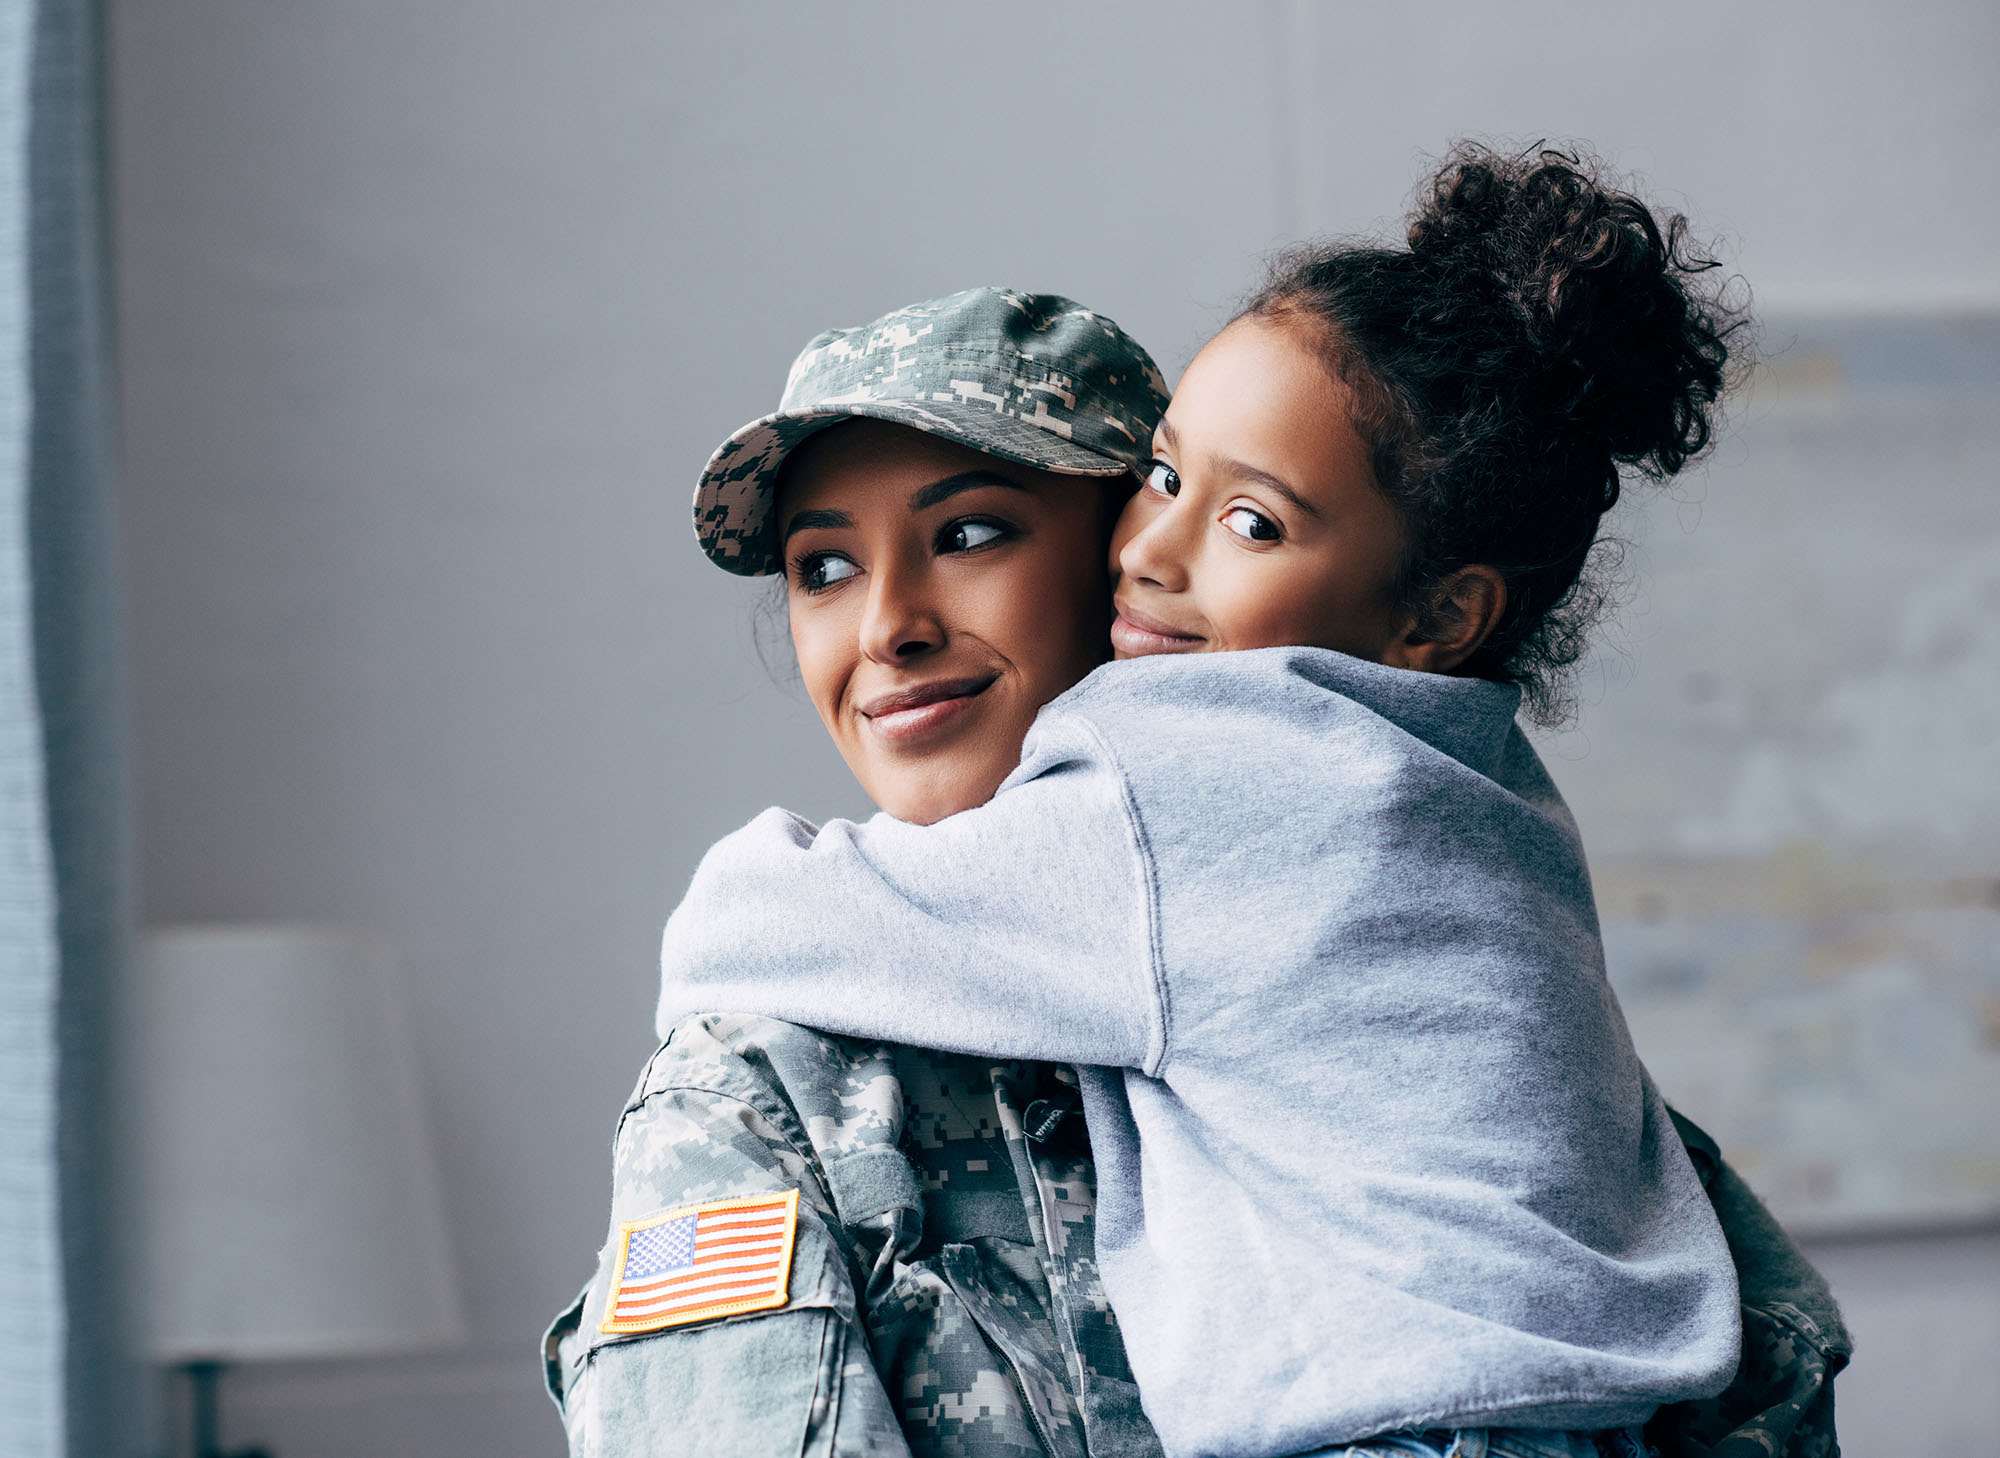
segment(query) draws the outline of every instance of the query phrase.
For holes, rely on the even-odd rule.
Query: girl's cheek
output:
[[[1237,553],[1219,553],[1204,577],[1190,573],[1190,590],[1203,604],[1205,615],[1215,628],[1220,645],[1232,649],[1296,645],[1312,641],[1296,621],[1298,597],[1296,586],[1281,573],[1269,571],[1267,562]]]
[[[1112,531],[1109,550],[1109,569],[1115,575],[1120,571],[1119,562],[1123,549],[1144,526],[1150,514],[1146,491],[1143,487],[1129,498],[1117,518]]]

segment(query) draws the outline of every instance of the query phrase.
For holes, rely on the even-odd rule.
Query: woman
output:
[[[620,1128],[616,1236],[591,1290],[551,1337],[576,1452],[683,1451],[883,1451],[896,1419],[919,1452],[1153,1451],[1089,1254],[1091,1173],[1087,1153],[1051,1150],[1070,1126],[1066,1081],[1045,1069],[987,1066],[904,1050],[866,1049],[758,1020],[705,1018],[677,1027]],[[714,461],[699,504],[705,547],[733,570],[769,570],[792,532],[841,532],[843,552],[801,554],[790,570],[793,635],[814,703],[869,793],[898,819],[930,821],[985,800],[1012,766],[1033,713],[1104,657],[1103,541],[1108,494],[1029,466],[1096,474],[1133,466],[1152,427],[1127,409],[1093,461],[1076,443],[1145,357],[1107,325],[1058,302],[969,294],[814,343],[797,365],[781,415],[742,430]],[[632,1263],[636,1243],[719,1210],[729,1220],[794,1188],[803,1212],[771,1215],[798,1244],[786,1290],[759,1289],[752,1254],[736,1276]],[[900,1093],[930,1117],[954,1095],[974,1127],[985,1110],[1002,1137],[986,1156],[942,1170],[919,1149],[899,1168]],[[1673,1441],[1720,1438],[1773,1384],[1757,1364],[1775,1350],[1746,1326],[1746,1375],[1759,1384],[1655,1425]],[[1019,431],[1035,408],[995,417],[989,404],[1056,395],[1073,415],[1032,429],[1070,426],[1065,455]],[[1743,1264],[1742,1232],[1775,1233],[1721,1172],[1712,1189]],[[1798,1419],[1836,1358],[1823,1342],[1819,1368],[1777,1385]],[[914,424],[848,424],[799,448],[775,490],[784,452],[846,413]],[[1041,314],[1088,323],[1071,357],[1046,352],[1062,335]],[[970,1400],[935,1401],[925,1383],[970,1354],[969,1377],[933,1384]],[[867,592],[818,597],[866,561]],[[1806,1272],[1785,1268],[1805,1306],[1824,1295]],[[1011,1167],[1017,1204],[987,1176]],[[1761,1297],[1756,1268],[1744,1271],[1746,1308]],[[926,1189],[920,1202],[904,1169],[913,1163]],[[978,1109],[962,1092],[983,1073]],[[878,1367],[861,1361],[864,1329]],[[995,373],[973,380],[973,355]],[[1026,368],[1023,343],[1043,352]]]
[[[1001,1455],[1155,1452],[1091,1258],[1093,1179],[1069,1070],[859,1044],[764,1020],[721,1017],[684,1022],[648,1067],[616,1136],[613,1236],[596,1279],[550,1334],[550,1375],[577,1453],[898,1453]],[[1151,358],[1110,322],[1059,298],[982,289],[898,311],[867,326],[820,336],[795,364],[780,413],[739,430],[711,462],[696,509],[705,550],[721,565],[749,575],[777,569],[787,533],[836,521],[864,540],[878,569],[865,613],[811,612],[812,583],[793,595],[801,675],[854,773],[880,806],[903,819],[932,820],[984,801],[1012,767],[1034,713],[1108,656],[1110,610],[1103,551],[1110,525],[1166,400]],[[615,1320],[626,1225],[702,1204],[797,1189],[793,1252],[782,1302],[725,1312],[725,1301]]]

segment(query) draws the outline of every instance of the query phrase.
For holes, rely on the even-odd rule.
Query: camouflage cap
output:
[[[826,331],[811,341],[793,363],[778,410],[739,429],[712,455],[696,489],[693,518],[702,549],[715,564],[743,576],[765,575],[781,569],[772,512],[777,475],[788,453],[812,434],[847,419],[865,417],[898,423],[1025,466],[1067,474],[1112,477],[1134,469],[1145,459],[1169,393],[1151,356],[1113,322],[1060,296],[978,288],[898,309],[864,326]]]

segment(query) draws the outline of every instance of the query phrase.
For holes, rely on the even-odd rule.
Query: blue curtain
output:
[[[111,1161],[115,1070],[109,1054],[116,996],[132,925],[117,625],[117,556],[109,465],[103,219],[101,8],[86,0],[0,0],[0,1453],[26,1458],[137,1453],[142,1445],[141,1384],[123,1342],[124,1263]]]

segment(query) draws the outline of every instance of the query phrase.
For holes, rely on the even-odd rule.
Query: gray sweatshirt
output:
[[[1089,1064],[1084,1111],[1099,1170],[1098,1254],[1146,1407],[1170,1455],[1279,1455],[1410,1426],[1592,1429],[1642,1421],[1660,1404],[1717,1393],[1737,1365],[1740,1317],[1729,1250],[1607,984],[1588,874],[1572,818],[1513,718],[1518,692],[1482,681],[1406,672],[1311,648],[1276,649],[1108,664],[1042,710],[1018,767],[988,804],[923,828],[885,817],[819,828],[774,809],[712,848],[664,932],[660,1028],[698,1010],[758,1013],[841,1033],[969,1053]]]

